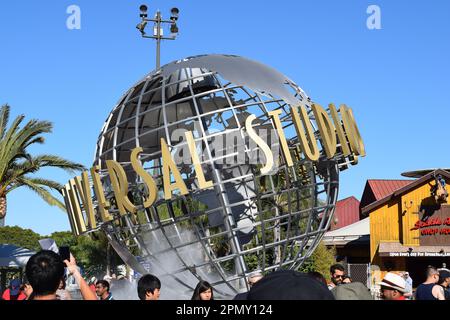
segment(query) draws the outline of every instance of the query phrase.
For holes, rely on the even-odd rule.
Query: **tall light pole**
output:
[[[156,49],[156,69],[160,69],[160,46],[161,40],[175,40],[178,33],[178,28],[176,22],[178,20],[179,10],[178,8],[172,8],[170,20],[163,20],[161,13],[159,10],[156,13],[154,19],[149,19],[147,14],[148,8],[146,5],[140,5],[140,18],[143,20],[135,27],[140,31],[143,38],[147,38],[156,39],[157,44]],[[154,22],[153,31],[153,35],[147,35],[145,31],[148,22]],[[170,24],[170,29],[171,35],[168,37],[164,37],[163,32],[163,24]]]

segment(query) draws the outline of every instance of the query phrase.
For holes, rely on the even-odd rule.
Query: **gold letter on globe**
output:
[[[157,187],[155,182],[152,176],[143,168],[139,159],[139,155],[143,152],[143,149],[139,147],[132,150],[132,153],[130,157],[130,161],[134,170],[142,179],[147,187],[148,191],[148,197],[145,201],[143,205],[145,208],[149,208],[156,201],[157,195]]]
[[[206,181],[203,171],[201,166],[199,157],[196,151],[195,141],[193,135],[191,131],[186,131],[185,134],[187,140],[188,146],[191,156],[199,185],[199,189],[205,189],[210,188],[214,185],[212,181]]]
[[[172,191],[179,189],[182,195],[188,194],[188,190],[174,161],[171,155],[166,142],[164,138],[161,138],[161,145],[162,159],[163,173],[164,191],[165,199],[170,200],[172,196]],[[175,181],[175,183],[171,184],[171,171]]]
[[[323,145],[328,159],[330,159],[334,156],[336,152],[337,142],[335,128],[329,117],[327,113],[321,106],[317,104],[313,104],[312,109],[320,132]]]
[[[286,163],[288,167],[292,167],[294,165],[293,162],[287,142],[282,126],[279,116],[282,114],[282,110],[278,109],[273,111],[268,112],[269,116],[271,116],[273,120],[275,128],[276,128],[282,148],[283,153],[285,157]]]
[[[131,202],[128,197],[128,183],[127,178],[125,172],[123,168],[120,164],[115,161],[111,160],[107,160],[106,163],[110,177],[111,182],[116,200],[118,209],[121,216],[125,215],[129,212],[132,213],[136,213],[137,209]]]
[[[99,166],[95,166],[91,168],[91,176],[93,181],[94,191],[96,195],[97,199],[98,207],[98,211],[100,215],[100,218],[102,222],[107,222],[113,220],[112,216],[107,209],[109,205],[105,197],[99,173],[100,169]]]
[[[291,113],[293,120],[297,133],[301,145],[302,151],[307,159],[311,161],[318,161],[320,154],[317,144],[317,140],[315,139],[314,132],[305,108],[301,106],[299,107],[291,107]],[[300,110],[301,116],[303,123],[303,127],[299,115],[298,110]],[[305,130],[302,130],[304,126]]]
[[[261,137],[259,137],[253,127],[252,122],[256,119],[256,115],[250,115],[246,120],[246,129],[249,136],[261,149],[263,152],[265,156],[266,162],[265,166],[261,169],[261,174],[264,175],[268,174],[272,169],[274,165],[273,154],[271,150]]]

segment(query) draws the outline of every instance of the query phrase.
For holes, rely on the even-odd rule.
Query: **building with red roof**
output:
[[[391,194],[397,190],[407,186],[415,180],[398,180],[376,179],[367,180],[361,199],[360,205],[360,209],[361,209],[373,203],[382,199]],[[361,219],[367,218],[367,215],[361,214]]]
[[[359,221],[360,219],[360,201],[353,196],[352,196],[345,199],[341,200],[336,203],[336,207],[333,221],[330,227],[330,231],[336,230],[347,226]]]
[[[360,281],[364,282],[364,273],[369,274],[369,266],[380,271],[376,274],[372,274],[367,280],[372,288],[379,277],[390,271],[401,272],[408,271],[414,282],[414,286],[424,281],[424,271],[428,265],[442,267],[450,265],[450,198],[449,194],[450,176],[450,170],[435,169],[403,174],[406,178],[416,178],[412,180],[401,180],[373,179],[367,180],[358,210],[359,215],[355,215],[355,204],[357,200],[353,197],[339,201],[336,206],[336,222],[331,230],[324,235],[324,244],[336,247],[338,258],[346,263],[351,276],[357,275],[361,277]]]

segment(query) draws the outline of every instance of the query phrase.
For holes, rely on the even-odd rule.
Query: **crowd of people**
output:
[[[439,270],[432,266],[428,266],[425,272],[427,277],[425,282],[419,285],[414,292],[411,278],[408,272],[399,273],[393,272],[386,273],[382,280],[378,285],[380,289],[380,298],[384,300],[450,300],[450,272],[447,270]],[[334,294],[336,299],[349,300],[353,300],[357,299],[364,300],[372,299],[367,293],[367,288],[361,283],[357,282],[353,283],[350,278],[345,275],[345,268],[339,264],[335,264],[330,269],[331,282],[328,287]]]
[[[44,250],[32,256],[28,262],[25,269],[25,280],[23,285],[19,279],[15,279],[11,280],[9,286],[2,295],[2,300],[72,300],[71,296],[69,292],[65,287],[66,283],[66,270],[75,280],[78,285],[83,300],[115,300],[112,293],[110,281],[104,280],[98,280],[94,277],[90,279],[89,284],[81,275],[80,270],[77,266],[75,258],[71,255],[69,260],[62,260],[61,256],[52,251]],[[141,276],[137,284],[137,293],[140,300],[158,300],[160,296],[161,282],[156,276],[149,274]],[[214,300],[213,287],[206,281],[200,281],[193,292],[192,300]]]
[[[355,282],[347,276],[343,265],[337,264],[330,267],[330,282],[319,272],[302,273],[290,270],[281,270],[265,275],[258,273],[250,274],[247,279],[250,290],[235,296],[233,300],[374,300],[371,292],[362,282]],[[65,287],[66,271],[74,278],[79,287],[83,300],[114,300],[110,282],[93,278],[87,283],[81,274],[77,266],[75,258],[71,255],[69,260],[62,261],[61,256],[51,251],[43,250],[32,256],[28,262],[25,269],[26,279],[23,284],[19,279],[12,279],[8,288],[2,295],[2,300],[72,300],[71,295]],[[389,271],[378,284],[380,289],[380,298],[384,300],[450,300],[450,272],[446,270],[439,270],[429,265],[426,271],[427,280],[413,291],[411,278],[407,272],[401,274]],[[141,276],[137,283],[137,294],[140,300],[159,300],[162,288],[161,281],[155,275],[148,274]],[[200,280],[194,290],[191,300],[214,300],[214,287],[206,281]]]

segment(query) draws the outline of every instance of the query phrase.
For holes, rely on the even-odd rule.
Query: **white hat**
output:
[[[383,279],[379,284],[381,286],[390,288],[400,291],[398,292],[406,293],[406,283],[405,279],[401,276],[395,273],[391,272],[388,272]]]

